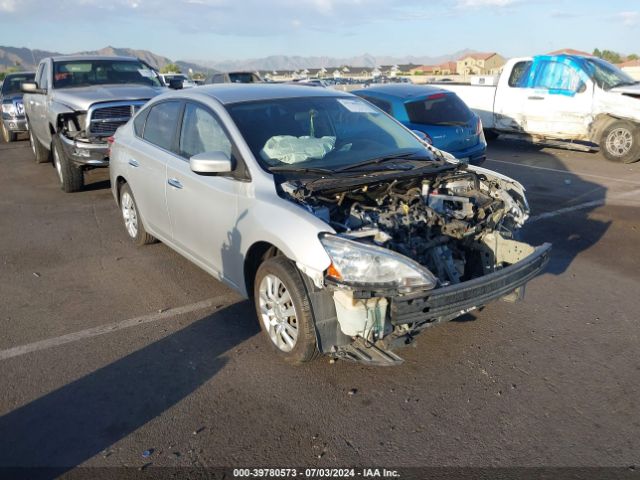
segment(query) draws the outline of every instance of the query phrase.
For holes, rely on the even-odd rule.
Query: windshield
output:
[[[76,60],[70,61],[55,62],[53,66],[54,71],[53,78],[53,87],[57,89],[110,84],[142,84],[157,87],[162,86],[156,72],[142,62],[133,60]]]
[[[4,96],[16,94],[21,93],[21,84],[25,82],[33,82],[34,80],[35,74],[31,73],[26,74],[8,75],[2,84],[2,89],[1,91]]]
[[[599,87],[608,90],[615,87],[625,85],[631,85],[637,83],[632,77],[613,65],[600,59],[592,58],[586,60],[587,69],[590,76]]]
[[[267,170],[277,167],[281,169],[287,165],[293,168],[320,168],[334,171],[369,159],[411,154],[432,158],[431,154],[417,138],[395,121],[368,103],[358,98],[346,97],[305,97],[230,104],[227,109],[259,163]]]
[[[406,108],[410,123],[425,125],[436,125],[440,126],[451,125],[466,125],[472,120],[473,116],[471,112],[464,102],[455,94],[436,93],[427,97],[426,99],[410,102],[406,104]]]

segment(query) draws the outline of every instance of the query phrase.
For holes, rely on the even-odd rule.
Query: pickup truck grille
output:
[[[128,102],[106,103],[93,106],[89,109],[87,122],[87,135],[97,137],[106,137],[114,134],[118,127],[126,123],[134,114],[147,101],[138,101],[134,102]]]

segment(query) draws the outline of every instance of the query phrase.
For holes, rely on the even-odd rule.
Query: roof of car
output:
[[[244,102],[288,98],[311,97],[347,97],[352,95],[334,89],[314,88],[303,85],[281,84],[256,84],[217,84],[201,86],[189,93],[195,93],[207,95],[217,100],[223,104],[228,104]]]
[[[364,89],[354,91],[353,93],[362,95],[373,94],[378,94],[390,98],[392,97],[397,99],[404,100],[439,93],[451,93],[437,86],[425,85],[397,84],[386,84],[378,86],[374,86]]]
[[[135,61],[139,61],[139,59],[135,57],[129,56],[125,56],[85,55],[63,55],[61,56],[57,56],[51,57],[54,62],[67,61],[82,61],[111,60],[118,60]]]

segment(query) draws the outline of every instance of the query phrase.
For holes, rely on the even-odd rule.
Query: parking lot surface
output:
[[[487,167],[513,177],[525,184],[533,215],[522,235],[531,243],[553,242],[554,250],[547,271],[529,284],[525,301],[517,304],[499,302],[423,333],[414,345],[398,352],[406,362],[394,368],[373,368],[324,358],[297,368],[278,361],[260,330],[251,304],[160,243],[138,249],[129,243],[108,185],[107,171],[90,172],[87,190],[73,195],[61,193],[51,164],[35,164],[27,141],[0,146],[0,466],[305,466],[631,466],[640,462],[640,337],[639,302],[640,282],[640,165],[611,165],[597,154],[536,147],[498,140],[489,144]]]

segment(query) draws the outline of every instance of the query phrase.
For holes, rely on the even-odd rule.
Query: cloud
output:
[[[634,27],[640,23],[640,12],[636,11],[625,11],[614,15],[614,18],[622,22],[623,25],[627,27]]]
[[[517,3],[517,0],[458,0],[457,5],[460,8],[469,8],[492,7],[506,7],[511,6]]]
[[[0,0],[0,12],[4,12],[8,13],[13,12],[16,10],[17,3],[16,0]]]

